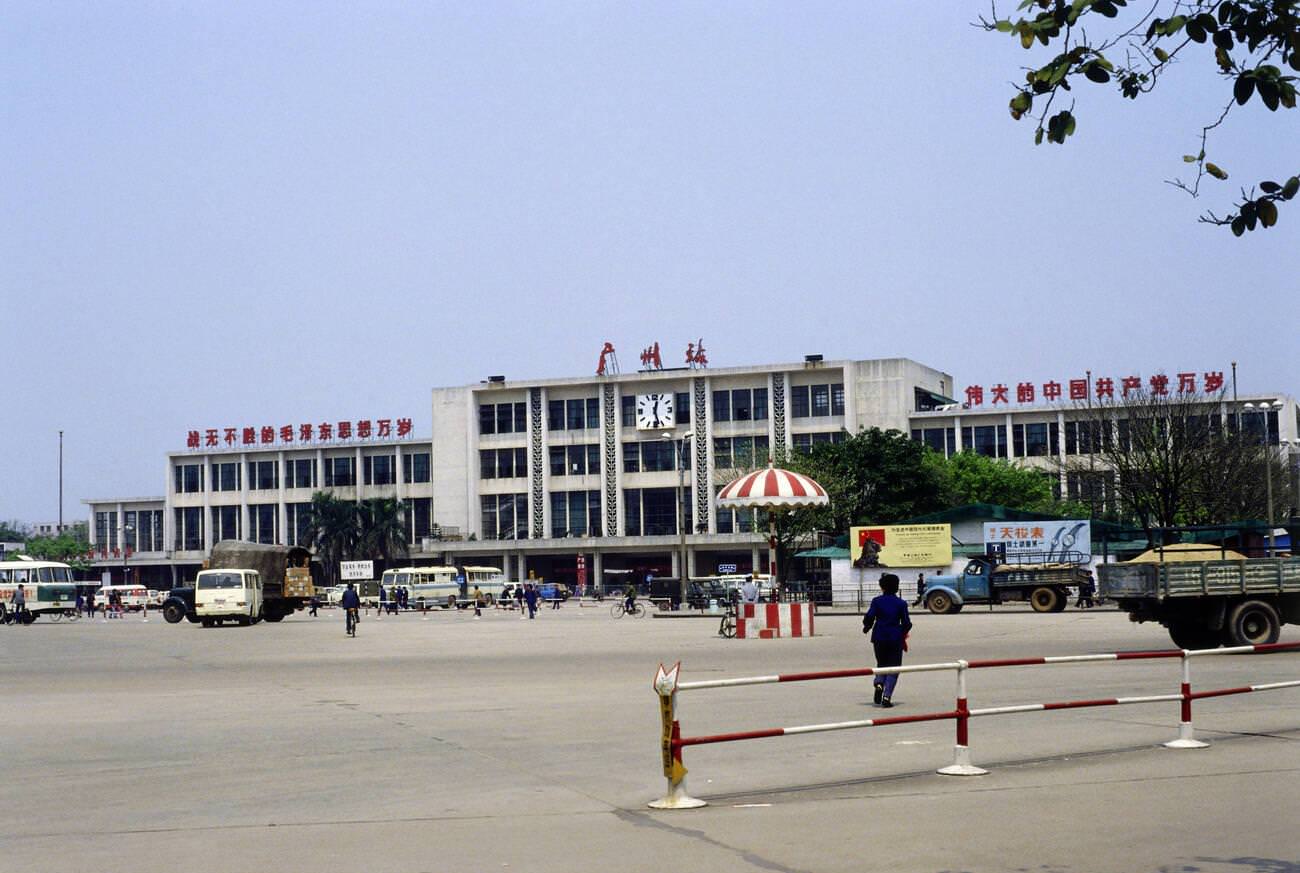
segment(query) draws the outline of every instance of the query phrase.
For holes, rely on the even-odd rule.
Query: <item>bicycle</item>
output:
[[[345,613],[346,625],[346,634],[351,637],[356,637],[356,628],[358,621],[358,610],[355,608],[348,608]]]
[[[629,612],[624,601],[619,601],[612,606],[610,611],[613,618],[620,618]],[[634,602],[630,611],[634,617],[644,617],[647,611],[644,606],[639,602]]]
[[[737,625],[737,611],[735,601],[728,601],[726,608],[719,625],[718,632],[719,636],[730,639],[735,637]]]
[[[66,618],[70,622],[75,622],[80,618],[80,614],[78,610],[74,609],[64,609],[64,610],[45,613],[51,622],[58,622]]]

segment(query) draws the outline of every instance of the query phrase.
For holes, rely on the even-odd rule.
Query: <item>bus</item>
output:
[[[391,592],[398,587],[406,589],[410,603],[417,606],[423,603],[430,606],[437,605],[444,607],[454,604],[460,592],[460,584],[456,581],[457,571],[455,567],[445,566],[427,566],[390,569],[383,572],[381,581],[387,596],[391,598]]]
[[[27,556],[19,555],[13,560],[0,561],[0,619],[4,619],[12,610],[11,602],[18,585],[24,586],[28,624],[42,614],[64,615],[75,611],[77,591],[72,569],[65,563],[35,560]]]
[[[500,598],[508,583],[505,575],[500,568],[488,566],[467,566],[463,567],[465,579],[464,588],[466,598],[470,595],[476,586],[491,603]]]

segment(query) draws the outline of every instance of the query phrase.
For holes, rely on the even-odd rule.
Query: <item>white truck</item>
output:
[[[1253,645],[1277,642],[1282,624],[1300,624],[1300,557],[1183,562],[1102,564],[1098,568],[1100,596],[1116,601],[1134,622],[1156,621],[1167,628],[1174,645],[1186,649],[1214,648],[1220,645]]]

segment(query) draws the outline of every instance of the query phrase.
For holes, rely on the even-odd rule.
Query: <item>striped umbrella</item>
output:
[[[828,504],[829,500],[824,488],[810,477],[770,465],[766,468],[750,473],[735,480],[722,489],[717,500],[718,507],[730,509],[766,509],[769,514],[769,550],[770,572],[774,585],[777,579],[775,512]]]

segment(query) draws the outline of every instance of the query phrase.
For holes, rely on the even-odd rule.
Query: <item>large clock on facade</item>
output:
[[[638,395],[636,405],[636,425],[638,429],[660,429],[674,426],[674,395],[670,393]]]

